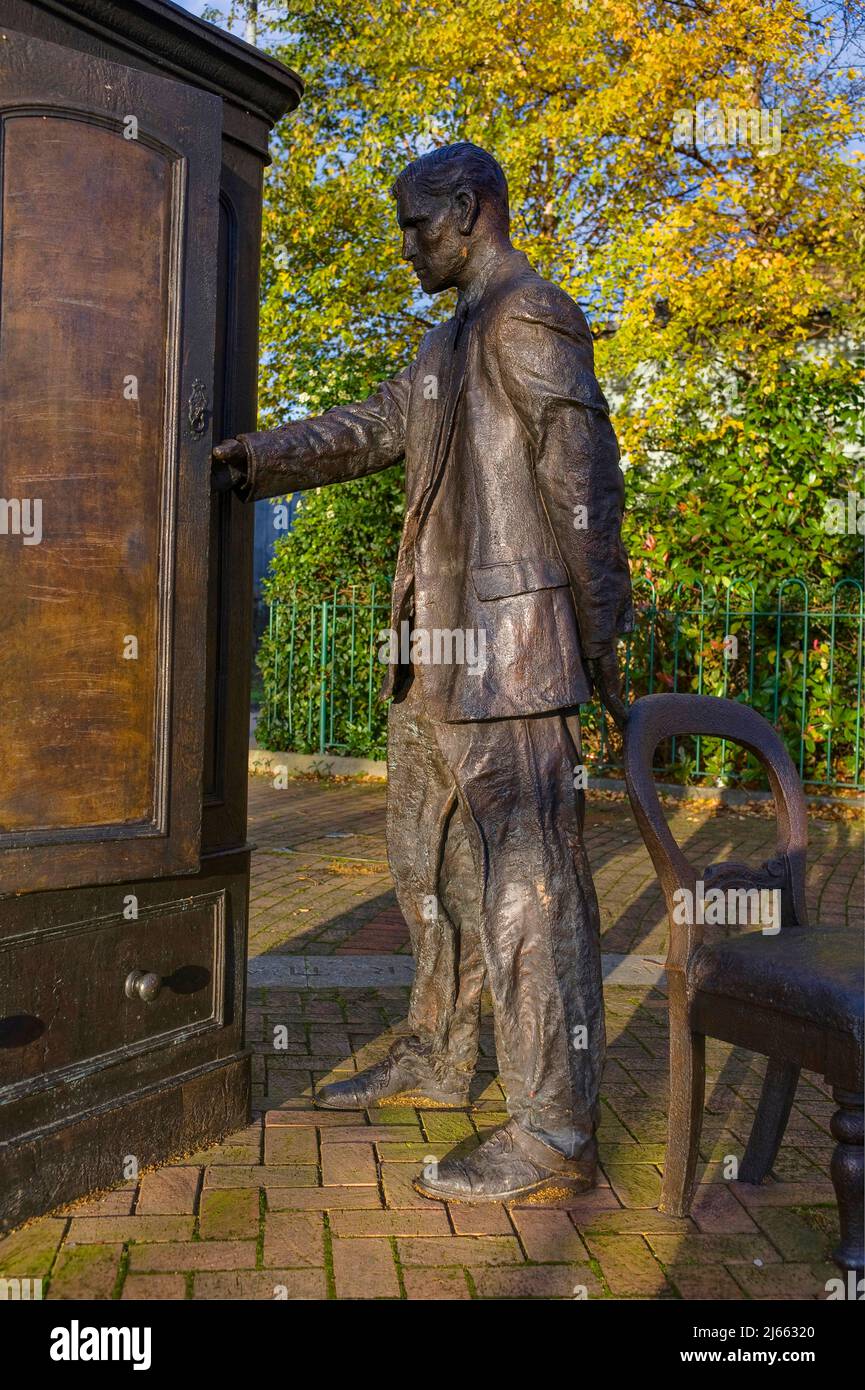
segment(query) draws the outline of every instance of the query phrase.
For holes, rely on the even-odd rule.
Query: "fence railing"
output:
[[[863,790],[863,643],[865,639],[865,595],[861,581],[845,578],[816,596],[803,578],[786,578],[768,596],[741,578],[678,589],[659,598],[655,586],[644,580],[635,582],[636,629],[623,644],[622,669],[629,698],[656,691],[689,691],[742,700],[766,716],[780,731],[809,790]],[[386,579],[363,584],[339,581],[327,594],[298,594],[272,603],[259,654],[265,689],[257,736],[266,747],[294,751],[382,756],[386,741],[386,711],[377,697],[384,670],[378,654],[390,621],[390,585]],[[657,751],[658,773],[683,782],[763,786],[762,772],[752,756],[728,741],[699,738],[671,740]],[[597,704],[583,709],[584,756],[592,771],[613,773],[620,767],[620,745]]]

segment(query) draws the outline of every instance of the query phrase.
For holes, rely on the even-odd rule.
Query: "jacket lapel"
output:
[[[456,413],[464,388],[471,327],[464,319],[455,316],[443,355],[443,366],[447,375],[444,407],[431,457],[427,480],[412,511],[417,514],[418,529],[422,525],[434,497],[449,453]]]
[[[470,327],[463,320],[454,318],[444,341],[438,366],[440,380],[445,377],[444,406],[429,457],[425,479],[406,515],[394,581],[392,599],[392,626],[398,631],[399,623],[408,613],[406,605],[410,604],[413,588],[415,546],[417,537],[435,494],[448,455],[456,411],[464,386]],[[394,670],[391,666],[385,679],[382,695],[392,694]]]

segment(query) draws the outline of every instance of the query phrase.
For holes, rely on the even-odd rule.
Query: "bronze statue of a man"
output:
[[[595,1183],[598,1094],[605,1049],[598,906],[584,847],[578,711],[594,688],[620,727],[624,721],[616,654],[617,637],[633,624],[629,568],[621,537],[623,486],[617,443],[594,371],[592,342],[582,311],[564,291],[541,278],[510,242],[508,192],[501,167],[487,152],[465,141],[424,155],[402,171],[393,187],[405,255],[428,294],[457,288],[456,314],[424,337],[414,362],[365,401],[222,444],[214,452],[217,482],[252,500],[356,478],[406,460],[407,511],[393,589],[392,632],[413,638],[394,641],[384,693],[389,696],[388,853],[400,905],[409,925],[416,967],[407,1035],[381,1062],[318,1093],[319,1105],[360,1108],[400,1095],[425,1105],[464,1106],[477,1055],[481,991],[486,980],[492,996],[498,1059],[510,1120],[464,1160],[446,1160],[415,1184],[428,1197],[466,1201],[507,1200],[553,1189],[580,1191]],[[465,636],[445,653],[437,635]]]

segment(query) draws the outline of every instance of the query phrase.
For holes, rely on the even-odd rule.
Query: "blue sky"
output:
[[[193,15],[200,16],[203,10],[207,5],[211,8],[219,8],[226,14],[228,6],[221,0],[172,0],[178,7],[186,10]]]

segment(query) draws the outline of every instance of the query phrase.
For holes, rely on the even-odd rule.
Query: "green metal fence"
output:
[[[385,578],[360,585],[339,580],[329,595],[294,594],[291,599],[271,603],[267,629],[259,647],[259,663],[264,679],[265,697],[259,721],[259,742],[266,735],[266,746],[288,751],[357,753],[362,756],[383,752],[386,730],[386,712],[377,697],[385,669],[378,660],[379,632],[390,624],[390,579]]]
[[[764,714],[782,733],[804,782],[812,792],[864,788],[862,707],[865,594],[859,580],[845,579],[816,595],[802,578],[787,578],[769,594],[740,579],[682,588],[661,596],[648,580],[635,583],[637,623],[622,652],[626,690],[631,699],[655,691],[696,692],[743,700]],[[293,751],[382,756],[386,739],[386,711],[377,697],[384,669],[378,652],[390,620],[390,585],[386,578],[372,583],[339,582],[326,594],[297,594],[272,604],[259,655],[266,690],[257,733],[264,747]],[[682,782],[764,786],[761,770],[750,755],[723,740],[697,739],[671,740],[659,749],[656,767],[661,774]],[[595,772],[618,772],[620,747],[598,706],[582,711],[586,761]]]

